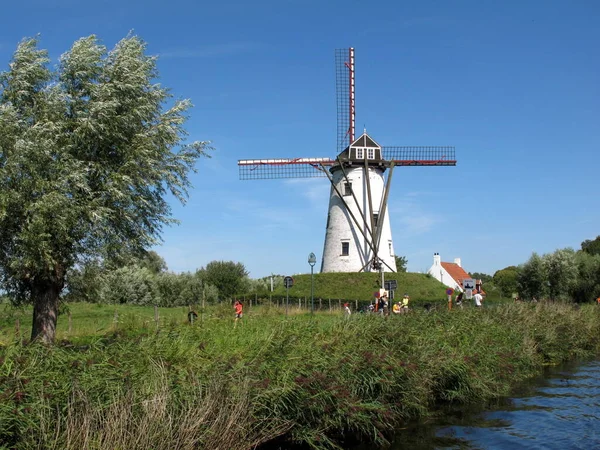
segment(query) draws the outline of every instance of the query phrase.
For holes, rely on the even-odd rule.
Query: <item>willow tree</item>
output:
[[[146,44],[136,36],[126,36],[110,52],[93,36],[77,40],[55,67],[50,68],[47,51],[38,48],[38,38],[25,39],[18,45],[8,70],[0,74],[0,283],[15,302],[31,302],[33,306],[32,338],[52,343],[55,335],[60,295],[65,286],[65,275],[68,269],[91,259],[111,257],[146,248],[159,240],[162,227],[174,221],[167,199],[169,193],[184,203],[190,186],[188,176],[198,158],[207,154],[208,142],[185,143],[187,133],[183,127],[190,104],[188,100],[174,101],[168,91],[155,82],[157,75],[156,59],[145,54]]]

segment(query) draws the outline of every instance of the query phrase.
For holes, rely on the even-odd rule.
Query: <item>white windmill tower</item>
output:
[[[375,270],[396,271],[394,251],[389,216],[386,212],[389,191],[391,171],[386,183],[384,173],[387,167],[382,157],[382,148],[365,132],[338,156],[339,163],[330,167],[331,177],[331,187],[321,272],[349,272]]]
[[[382,147],[365,132],[355,140],[354,48],[336,50],[337,138],[338,154],[336,158],[307,158],[242,160],[238,161],[240,180],[256,179],[328,177],[331,184],[324,248],[321,268],[321,272],[358,272],[362,271],[385,272],[395,272],[396,268],[390,222],[387,205],[394,166],[456,166],[454,147]]]

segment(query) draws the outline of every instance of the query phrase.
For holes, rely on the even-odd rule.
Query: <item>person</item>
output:
[[[408,294],[409,293],[405,293],[402,300],[402,312],[404,313],[408,312],[409,306],[409,302],[410,298]]]
[[[344,313],[348,316],[352,315],[351,314],[351,311],[349,307],[349,303],[345,303],[344,306]]]
[[[473,297],[475,304],[476,307],[481,307],[482,305],[483,298],[481,294],[477,292]]]
[[[188,313],[188,322],[191,324],[193,324],[196,319],[197,319],[198,315],[195,311],[191,310]]]
[[[237,326],[238,319],[241,319],[243,315],[243,305],[241,301],[237,300],[236,299],[234,304],[235,316],[235,326]]]
[[[383,305],[383,314],[384,316],[388,316],[389,314],[389,301],[387,295],[387,293],[384,293],[382,297]]]
[[[460,307],[461,309],[463,306],[463,302],[462,304],[464,294],[463,292],[459,292],[456,297],[455,300],[456,305]]]
[[[597,301],[597,305],[600,306],[600,296],[595,300]]]
[[[385,306],[387,302],[386,301],[385,294],[381,296],[380,296],[377,302],[376,308],[376,312],[381,313],[379,314],[384,315],[384,312]]]
[[[393,309],[393,313],[396,314],[400,314],[402,309],[401,303],[399,302],[395,303],[394,302]]]

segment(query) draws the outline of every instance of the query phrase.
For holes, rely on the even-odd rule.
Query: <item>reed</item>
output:
[[[88,305],[71,305],[74,318],[78,308],[104,316],[101,333],[86,325],[87,333],[60,334],[56,346],[27,345],[5,337],[0,348],[0,448],[68,448],[241,449],[265,446],[272,442],[299,443],[315,448],[340,448],[356,440],[383,443],[395,426],[434,413],[440,404],[476,402],[506,395],[518,382],[539,374],[545,365],[599,354],[600,308],[540,303],[503,305],[487,309],[438,310],[429,314],[422,310],[395,317],[357,314],[347,317],[339,314],[284,314],[278,308],[251,308],[235,329],[230,307],[212,307],[192,326],[186,323],[185,310],[180,308],[157,326],[144,324],[151,311],[142,309],[111,330],[112,314]]]

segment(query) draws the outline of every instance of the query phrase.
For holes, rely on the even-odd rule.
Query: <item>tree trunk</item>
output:
[[[48,345],[53,342],[55,338],[56,327],[58,315],[59,297],[63,284],[61,283],[53,283],[49,281],[33,283],[31,292],[33,303],[33,319],[31,341],[38,340]]]

